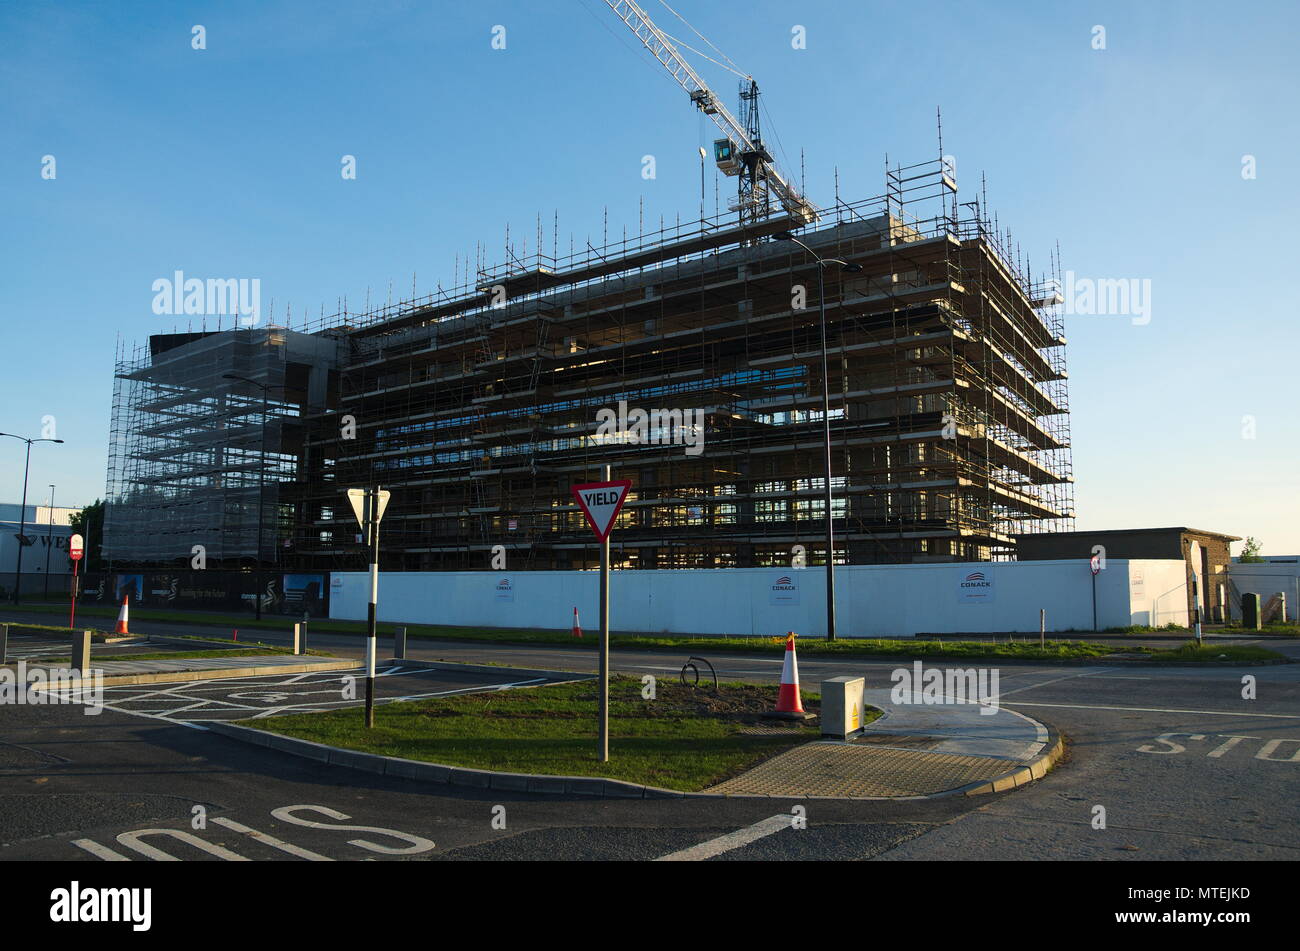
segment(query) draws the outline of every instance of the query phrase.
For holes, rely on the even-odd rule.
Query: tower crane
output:
[[[690,65],[682,58],[673,42],[649,17],[641,6],[633,0],[604,0],[609,7],[688,94],[691,102],[718,126],[724,137],[714,141],[715,164],[725,175],[738,177],[738,200],[733,209],[739,212],[742,224],[754,222],[771,214],[770,192],[789,215],[804,225],[818,220],[819,212],[784,176],[762,143],[758,105],[759,89],[752,77],[746,77],[748,86],[741,91],[743,122],[735,117]]]

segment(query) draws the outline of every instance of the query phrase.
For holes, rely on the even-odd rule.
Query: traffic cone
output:
[[[789,632],[786,639],[786,649],[776,710],[780,714],[805,714],[801,704],[797,661],[794,643],[797,635],[793,632]]]
[[[573,619],[572,636],[578,638],[583,638],[583,635],[579,620],[578,610],[576,606],[573,607]]]
[[[129,635],[128,624],[128,607],[129,595],[124,595],[116,626],[116,634]]]

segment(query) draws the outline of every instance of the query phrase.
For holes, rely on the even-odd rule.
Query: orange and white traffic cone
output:
[[[786,639],[786,648],[776,711],[780,714],[805,714],[801,704],[797,661],[794,643],[797,635],[793,632],[789,632]]]
[[[128,625],[128,607],[129,595],[124,595],[116,626],[116,633],[123,635],[129,634]]]
[[[580,624],[577,606],[574,606],[573,611],[573,619],[572,636],[578,638],[583,638],[583,633]]]

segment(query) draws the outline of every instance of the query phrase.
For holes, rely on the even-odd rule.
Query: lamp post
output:
[[[50,554],[50,550],[52,546],[52,532],[54,512],[55,484],[50,484],[51,491],[49,505],[49,516],[47,526],[47,544],[45,566],[45,574],[44,593],[43,600],[48,600],[49,586]]]
[[[25,531],[25,514],[29,468],[31,445],[36,442],[64,443],[62,439],[44,438],[29,438],[1,432],[0,436],[7,436],[18,439],[26,443],[26,448],[22,500],[20,508],[20,530],[18,536],[18,545],[13,602],[16,606],[20,602],[21,573],[23,556],[23,538]]]
[[[776,240],[790,241],[798,245],[814,258],[818,266],[821,355],[823,383],[822,388],[824,452],[825,511],[826,563],[826,613],[827,641],[836,641],[836,623],[834,577],[834,534],[833,527],[832,452],[829,406],[829,380],[826,317],[824,293],[824,269],[829,264],[837,264],[842,272],[853,273],[862,271],[862,266],[836,258],[823,258],[788,231],[774,233]]]
[[[266,453],[266,437],[268,406],[268,390],[274,388],[284,389],[276,384],[265,384],[247,377],[234,374],[223,374],[223,379],[243,382],[259,388],[262,394],[262,409],[258,499],[257,539],[255,551],[255,619],[260,620],[262,616],[262,592],[256,587],[260,582],[260,575],[262,559],[262,544],[264,525],[264,488]]]

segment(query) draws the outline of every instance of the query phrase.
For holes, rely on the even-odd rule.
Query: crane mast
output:
[[[733,209],[739,212],[742,224],[759,220],[771,213],[771,195],[778,200],[787,214],[806,224],[818,220],[818,211],[783,175],[762,143],[758,106],[759,89],[752,77],[747,77],[741,95],[743,122],[735,117],[690,65],[683,59],[670,39],[634,0],[604,0],[610,8],[686,92],[694,105],[713,120],[725,137],[714,141],[714,161],[724,174],[738,177],[738,200]]]

